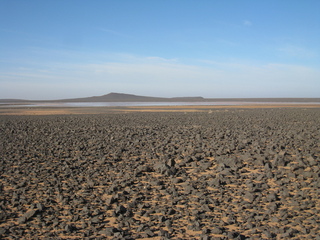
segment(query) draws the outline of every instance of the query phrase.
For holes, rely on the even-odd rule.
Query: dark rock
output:
[[[161,229],[160,230],[160,236],[168,238],[170,237],[170,235],[168,231]]]
[[[105,228],[106,229],[100,231],[99,233],[107,236],[113,236],[114,234],[114,233],[118,232],[118,229],[113,227],[109,227]]]
[[[167,161],[167,165],[170,167],[174,167],[176,163],[174,159],[170,159]]]
[[[100,221],[99,217],[94,217],[90,219],[90,222],[96,224],[100,222]]]
[[[222,179],[215,178],[213,179],[209,181],[208,180],[208,185],[212,187],[221,187],[219,186],[223,185],[225,184],[220,180]]]
[[[255,199],[256,198],[254,194],[247,192],[244,196],[245,199],[250,203],[252,203]]]
[[[216,234],[222,234],[224,232],[222,228],[218,227],[215,227],[211,229],[211,233]]]
[[[144,232],[145,233],[147,237],[151,237],[155,236],[154,232],[152,230],[148,229],[144,230]]]
[[[1,227],[0,230],[0,236],[5,234],[6,233],[6,229],[3,227]]]
[[[71,233],[77,230],[75,226],[72,224],[67,224],[64,228],[64,229],[67,233]]]
[[[24,223],[31,219],[37,212],[37,210],[32,209],[28,211],[22,216],[18,219],[18,223]]]
[[[266,198],[268,202],[272,202],[277,200],[277,195],[275,193],[271,193],[267,195]]]
[[[44,210],[44,206],[40,203],[37,203],[36,206],[39,212],[42,212]]]

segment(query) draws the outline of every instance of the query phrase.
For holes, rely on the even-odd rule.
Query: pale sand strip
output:
[[[242,105],[208,106],[203,105],[193,106],[141,106],[119,107],[53,107],[34,107],[0,108],[0,115],[56,115],[79,114],[93,114],[116,113],[143,112],[207,112],[224,110],[233,109],[256,109],[279,108],[320,108],[320,104],[293,104],[287,103],[285,104],[258,104]]]

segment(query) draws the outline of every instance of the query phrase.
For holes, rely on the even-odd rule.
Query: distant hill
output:
[[[67,99],[57,100],[54,102],[165,102],[170,101],[168,102],[181,101],[202,101],[205,99],[201,97],[193,97],[171,98],[161,98],[159,97],[141,96],[131,94],[119,93],[113,93],[113,92],[108,94],[100,96],[97,96],[82,98]]]
[[[204,98],[199,96],[197,97],[180,97],[166,98],[146,96],[140,96],[131,94],[119,93],[112,93],[114,92],[108,94],[100,96],[96,96],[81,98],[76,98],[53,100],[34,100],[12,99],[0,99],[0,103],[5,104],[14,104],[44,102],[42,103],[55,102],[290,102],[320,102],[320,98]]]
[[[15,103],[38,102],[176,102],[197,101],[202,101],[206,100],[202,97],[185,97],[165,98],[145,96],[140,96],[131,94],[119,93],[113,93],[113,92],[108,94],[100,96],[96,96],[81,98],[60,99],[58,100],[33,100],[11,99],[0,99],[1,104],[2,103]]]
[[[104,95],[100,96],[96,96],[83,98],[65,99],[60,100],[56,100],[56,102],[145,102],[160,101],[164,101],[168,99],[164,98],[161,98],[144,96],[140,96],[131,94],[117,93],[111,93]]]
[[[0,99],[0,103],[15,103],[26,102],[29,100],[15,99]]]

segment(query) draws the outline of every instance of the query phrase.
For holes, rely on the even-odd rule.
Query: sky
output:
[[[223,1],[203,0],[93,0],[57,0],[53,1],[33,0],[0,0],[0,99],[9,98],[40,100],[98,96],[114,92],[161,97],[199,96],[211,98],[320,97],[320,0],[271,0],[267,1],[245,0],[227,0]]]

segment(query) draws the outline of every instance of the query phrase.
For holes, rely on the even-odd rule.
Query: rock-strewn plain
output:
[[[0,236],[4,239],[68,239],[72,238],[103,239],[318,239],[320,230],[320,163],[320,108],[310,109],[240,109],[187,113],[143,113],[49,116],[0,116]]]

